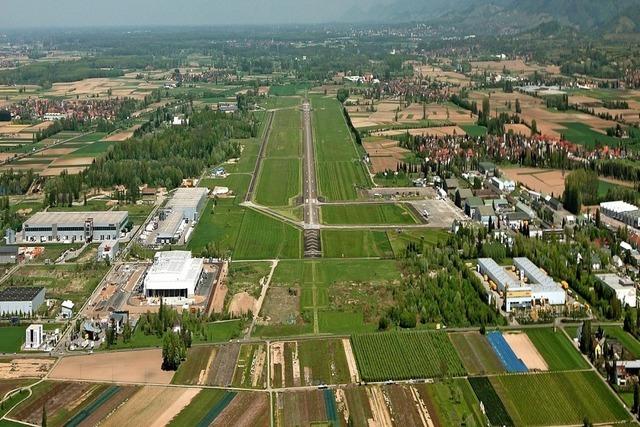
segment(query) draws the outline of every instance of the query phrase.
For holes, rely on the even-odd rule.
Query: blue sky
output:
[[[145,0],[22,0],[16,1],[2,0],[0,10],[0,28],[40,27],[44,26],[69,27],[135,25],[145,26],[152,25],[202,25],[316,23],[338,21],[344,17],[346,11],[356,5],[366,10],[372,5],[389,0]]]

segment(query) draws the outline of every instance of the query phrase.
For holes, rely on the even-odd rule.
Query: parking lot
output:
[[[453,202],[449,200],[433,199],[428,199],[426,200],[414,201],[410,204],[421,214],[428,212],[428,225],[435,228],[450,228],[454,221],[455,220],[464,221],[468,221],[469,219],[461,209],[457,208]]]

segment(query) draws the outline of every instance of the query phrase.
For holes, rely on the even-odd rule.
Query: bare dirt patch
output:
[[[505,127],[505,132],[509,133],[510,132],[515,133],[513,134],[527,136],[531,135],[531,131],[526,125],[522,124],[506,124]]]
[[[544,359],[540,354],[535,346],[526,334],[517,332],[519,333],[506,333],[502,335],[516,355],[519,358],[524,362],[528,369],[533,370],[547,371],[548,367]]]
[[[232,298],[229,307],[229,312],[231,315],[238,316],[245,314],[249,312],[254,312],[257,302],[255,298],[245,291],[245,292],[236,293]]]
[[[351,382],[358,383],[360,379],[354,354],[351,345],[350,339],[346,338],[342,338],[342,342],[349,370]]]
[[[269,400],[267,393],[240,393],[220,414],[211,425],[214,426],[234,426],[238,427],[269,426],[270,422]]]
[[[0,362],[0,379],[34,378],[43,378],[53,365],[54,361],[53,359],[36,358],[31,359],[27,358],[19,358],[4,362]]]
[[[116,352],[67,357],[63,358],[51,372],[50,378],[64,380],[77,380],[98,381],[122,383],[137,383],[170,384],[174,371],[165,371],[161,370],[162,360],[162,349],[152,349],[150,350]]]
[[[55,168],[71,166],[82,166],[91,165],[95,157],[75,157],[73,158],[64,158],[55,160],[49,167]]]
[[[62,167],[54,168],[50,167],[44,170],[40,174],[41,176],[46,177],[55,176],[59,176],[64,170],[69,174],[77,174],[82,172],[87,169],[88,165],[86,166]]]

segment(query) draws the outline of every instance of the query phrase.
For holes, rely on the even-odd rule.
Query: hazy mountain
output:
[[[587,31],[619,32],[640,30],[640,24],[637,19],[640,14],[640,0],[435,0],[421,1],[397,0],[390,5],[372,8],[366,13],[358,14],[361,20],[404,22],[421,21],[449,24],[479,32],[490,32],[504,30],[526,30],[537,26],[544,22],[555,21]]]

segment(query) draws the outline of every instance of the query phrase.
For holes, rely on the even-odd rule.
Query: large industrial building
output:
[[[605,202],[600,204],[600,209],[603,214],[634,228],[640,228],[640,210],[637,206],[621,201],[614,201],[610,202]]]
[[[566,301],[566,293],[560,284],[556,282],[534,264],[527,258],[513,258],[514,269],[509,270],[497,264],[492,258],[479,258],[478,263],[478,272],[487,277],[505,297],[505,310],[510,312],[513,307],[523,307],[527,308],[536,305],[564,305]]]
[[[45,300],[45,287],[8,287],[0,292],[0,316],[21,315],[26,315],[30,316],[38,310]]]
[[[149,269],[144,279],[144,292],[147,297],[178,297],[189,298],[195,296],[195,291],[201,279],[204,262],[203,258],[192,258],[190,251],[165,251],[156,253],[154,259],[154,263]]]
[[[23,224],[22,238],[23,242],[35,242],[39,243],[56,242],[66,243],[114,240],[119,239],[129,220],[128,211],[106,211],[102,212],[42,212],[36,213]]]
[[[199,213],[203,210],[207,200],[208,188],[180,188],[175,191],[165,208],[161,210],[156,238],[156,243],[161,244],[175,243],[179,240],[185,229],[191,222],[197,221],[199,217]]]
[[[635,282],[632,280],[627,278],[623,278],[615,274],[599,274],[595,276],[604,284],[615,292],[617,299],[621,302],[622,306],[628,305],[634,309],[636,306],[636,289]]]

